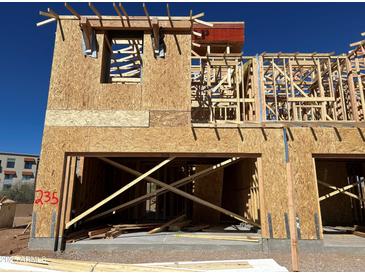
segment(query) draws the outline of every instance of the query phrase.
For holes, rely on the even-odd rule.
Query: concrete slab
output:
[[[193,235],[206,237],[207,236],[220,236],[225,237],[230,236],[234,236],[238,238],[244,236],[252,236],[256,237],[259,235],[252,233],[210,233],[198,232],[194,233],[174,232],[164,232],[156,234],[147,234],[147,232],[137,232],[135,233],[130,233],[122,235],[114,239],[87,239],[72,243],[68,243],[66,247],[68,249],[91,248],[104,248],[109,249],[132,248],[130,247],[139,248],[146,248],[151,247],[156,248],[160,247],[187,248],[222,248],[226,247],[235,248],[244,248],[248,250],[253,250],[260,251],[262,248],[261,239],[256,242],[249,242],[242,240],[211,239],[203,238],[182,237],[181,235]]]
[[[324,236],[323,243],[324,247],[340,247],[359,248],[364,248],[365,250],[365,238],[361,237],[351,234],[325,234]]]

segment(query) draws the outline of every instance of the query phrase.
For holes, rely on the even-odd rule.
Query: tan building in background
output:
[[[0,152],[0,190],[6,189],[10,188],[17,183],[34,183],[39,157],[38,155]]]

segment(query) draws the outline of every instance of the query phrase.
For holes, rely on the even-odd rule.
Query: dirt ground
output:
[[[171,261],[211,260],[234,259],[249,259],[272,258],[278,263],[289,270],[291,269],[290,258],[290,253],[282,252],[272,252],[270,253],[240,250],[235,249],[233,250],[225,249],[223,253],[222,250],[190,250],[165,250],[143,249],[123,251],[124,252],[112,251],[108,252],[96,250],[76,251],[55,252],[49,251],[40,251],[30,250],[27,248],[29,237],[29,233],[21,235],[24,229],[0,229],[0,256],[20,255],[58,258],[96,261],[103,262],[136,263],[166,262]],[[315,252],[299,252],[300,260],[300,271],[358,271],[365,272],[365,253],[360,255],[349,252],[337,251]]]

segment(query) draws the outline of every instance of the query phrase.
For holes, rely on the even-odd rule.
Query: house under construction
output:
[[[144,16],[131,16],[121,4],[114,4],[115,16],[105,16],[90,2],[91,15],[81,15],[69,5],[65,4],[71,15],[60,15],[51,9],[40,14],[50,18],[37,24],[57,23],[54,53],[40,162],[37,178],[30,247],[58,250],[66,241],[81,239],[86,231],[88,236],[107,234],[112,238],[134,229],[145,229],[151,233],[164,230],[173,224],[182,227],[219,227],[237,226],[267,241],[290,238],[295,230],[297,239],[321,242],[325,226],[351,226],[365,224],[364,193],[365,161],[365,77],[365,41],[354,43],[350,52],[339,56],[328,53],[265,53],[254,56],[243,56],[244,22],[203,22],[204,13],[173,17],[168,6],[165,16],[150,16],[147,6],[143,4]]]

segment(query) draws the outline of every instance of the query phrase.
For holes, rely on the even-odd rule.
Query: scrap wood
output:
[[[199,234],[190,234],[181,233],[174,235],[177,237],[196,238],[200,239],[219,240],[225,240],[240,241],[255,242],[259,242],[259,238],[255,237],[247,236],[231,236],[219,235]]]
[[[113,225],[113,227],[124,227],[122,228],[127,227],[151,227],[158,226],[161,224],[159,223],[145,223],[143,224],[123,224]]]
[[[171,225],[186,218],[186,215],[184,214],[166,223],[159,227],[155,228],[154,229],[149,231],[148,234],[152,234],[155,233],[160,232],[166,229]]]
[[[119,236],[120,235],[125,233],[125,231],[121,229],[112,228],[111,230],[106,233],[106,238],[109,239],[113,239]]]
[[[29,222],[23,231],[22,234],[25,234],[29,229],[30,231],[30,227],[32,223],[32,222]]]
[[[357,236],[365,238],[365,232],[358,231],[354,231],[353,234]]]
[[[88,236],[91,238],[95,236],[101,235],[104,234],[110,230],[110,227],[104,227],[106,228],[95,229],[97,230],[92,230],[88,232]]]
[[[175,223],[175,224],[170,225],[168,230],[171,231],[179,231],[184,227],[188,226],[191,222],[191,220],[186,220],[184,221]]]
[[[82,231],[78,231],[70,233],[65,235],[66,242],[74,242],[88,238],[88,231],[84,230],[80,230]]]

